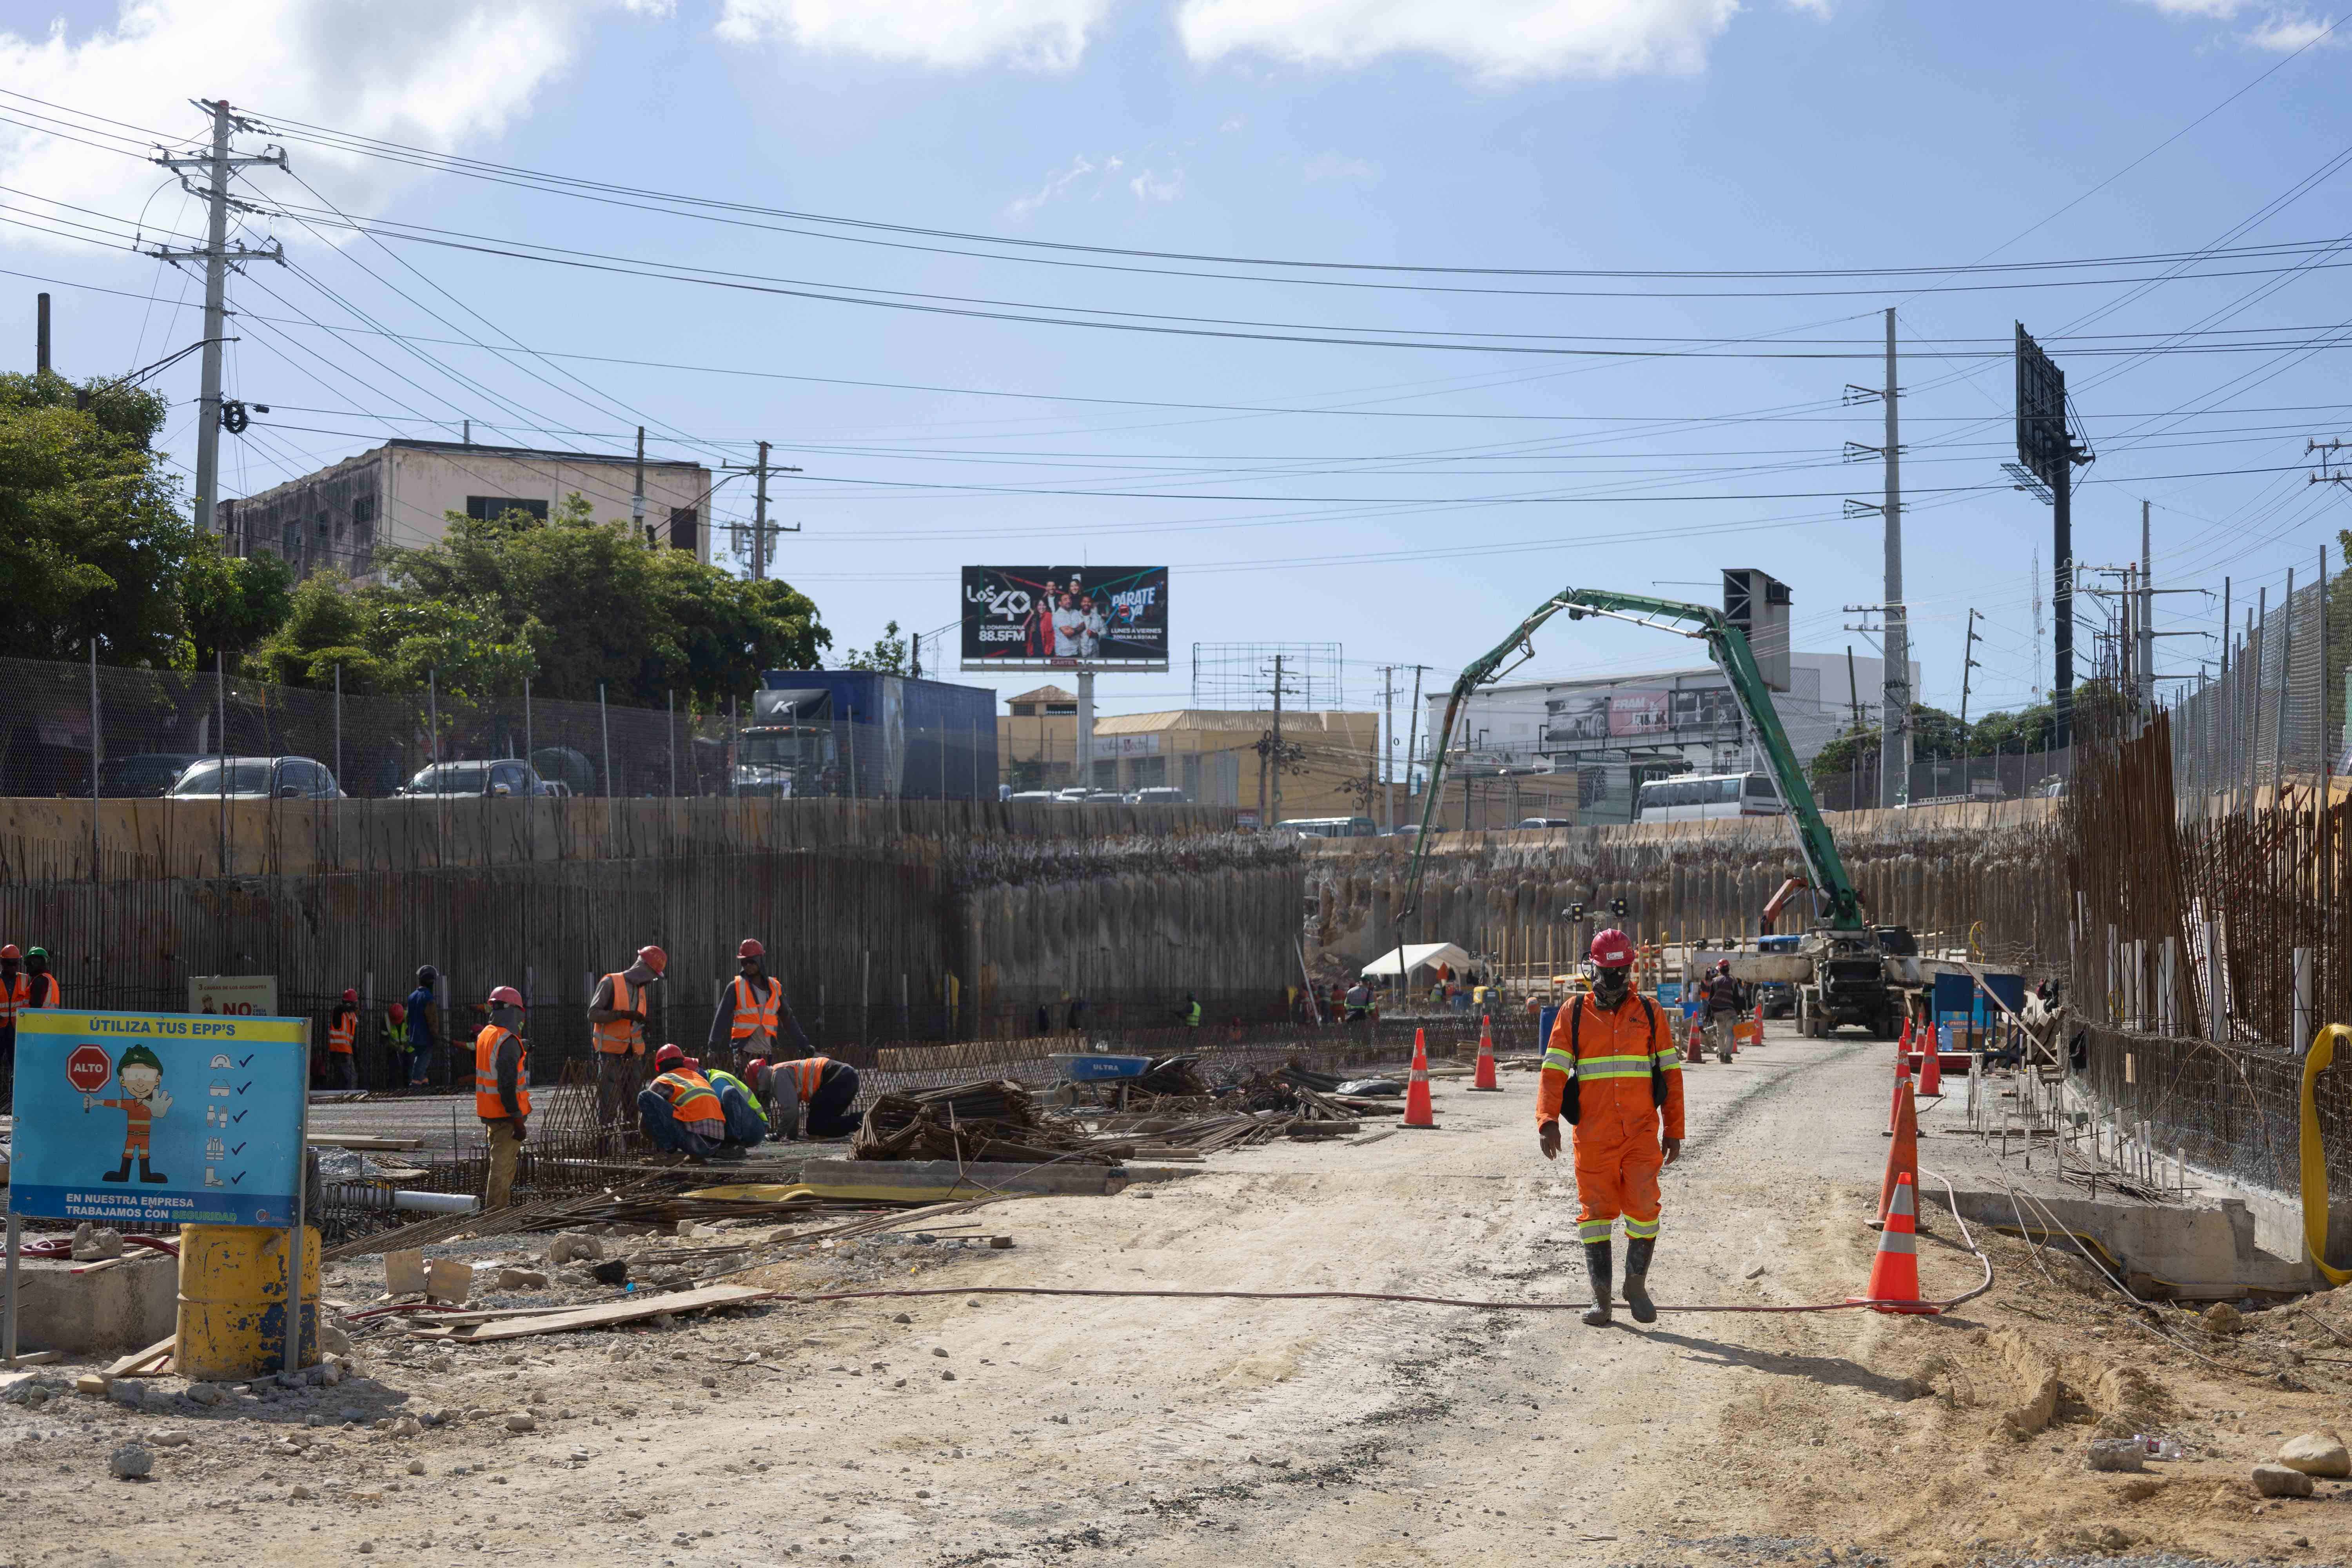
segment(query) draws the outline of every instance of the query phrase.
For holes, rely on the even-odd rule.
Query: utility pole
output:
[[[1980,613],[1970,607],[1969,614],[1963,659],[1963,690],[1958,717],[1958,722],[1965,741],[1966,727],[1971,684],[1970,672],[1980,665],[1972,658],[1974,642],[1981,639],[1974,628]]]
[[[44,290],[37,295],[37,374],[46,376],[52,369],[51,297]]]
[[[2039,564],[2038,543],[2032,551],[2030,581],[2033,624],[2032,698],[2038,704],[2042,699],[2043,689],[2041,678],[2042,668],[2043,603],[2042,580]]]
[[[1846,650],[1846,661],[1848,665],[1850,706],[1852,727],[1858,733],[1863,728],[1862,710],[1859,703],[1855,665],[1852,646],[1848,645]]]
[[[2152,710],[2155,701],[2154,637],[2152,626],[2153,593],[2150,502],[2142,500],[2142,552],[2140,567],[2140,593],[2138,604],[2138,683],[2141,707]]]
[[[767,485],[771,443],[763,439],[758,443],[757,481],[754,531],[751,553],[751,577],[756,582],[764,580],[767,547]]]
[[[205,314],[196,430],[197,451],[193,514],[195,530],[207,535],[215,532],[215,511],[218,496],[219,436],[222,426],[222,347],[226,340],[226,278],[231,264],[261,258],[283,263],[282,249],[274,241],[258,249],[227,243],[228,183],[233,169],[268,165],[289,168],[284,150],[272,145],[259,157],[235,157],[230,153],[231,132],[254,128],[235,115],[227,101],[193,100],[213,117],[212,145],[206,153],[186,156],[161,155],[153,162],[180,174],[184,189],[207,202],[207,244],[199,248],[179,249],[163,246],[149,253],[168,262],[202,259],[205,268]],[[210,184],[204,189],[189,184],[184,170],[205,170]]]
[[[646,506],[645,476],[645,427],[641,425],[636,427],[635,445],[635,477],[633,494],[633,524],[636,537],[642,542],[651,544],[645,524]]]
[[[1409,712],[1408,743],[1405,760],[1408,815],[1411,815],[1412,773],[1417,745],[1418,722],[1422,710],[1421,689],[1423,673],[1429,667],[1412,666],[1415,676],[1412,703]]]
[[[1265,826],[1271,826],[1281,820],[1282,795],[1281,776],[1283,749],[1282,728],[1284,686],[1283,676],[1283,654],[1275,655],[1273,677],[1272,745],[1273,775],[1271,784],[1271,816]]]
[[[1910,714],[1912,697],[1908,668],[1907,621],[1903,602],[1898,402],[1895,309],[1885,310],[1885,354],[1884,499],[1881,510],[1884,526],[1885,716],[1882,725],[1882,806],[1907,805],[1908,766],[1911,759]]]
[[[1392,833],[1395,827],[1393,784],[1393,666],[1383,666],[1381,671],[1383,678],[1383,715],[1381,776],[1382,805],[1382,827],[1384,833]]]

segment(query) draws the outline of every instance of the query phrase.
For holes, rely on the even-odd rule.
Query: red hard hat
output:
[[[488,1002],[491,1005],[502,1005],[520,1007],[524,1005],[523,999],[517,989],[509,985],[501,985],[489,992]]]
[[[0,946],[0,958],[14,959],[21,959],[21,953],[16,943],[7,943]]]
[[[1634,958],[1633,943],[1623,931],[1616,928],[1607,928],[1596,933],[1591,944],[1590,958],[1597,965],[1609,968],[1631,967]]]
[[[1724,958],[1717,961],[1715,967],[1718,973],[1727,973],[1731,967],[1729,958]]]
[[[746,938],[739,944],[738,960],[764,957],[764,948],[757,939]]]
[[[655,1057],[655,1066],[666,1068],[670,1066],[685,1064],[686,1058],[682,1049],[674,1044],[665,1044],[656,1050]]]
[[[639,949],[635,957],[643,963],[656,975],[662,974],[666,970],[667,960],[667,952],[659,946],[648,945]]]
[[[752,1058],[746,1065],[746,1077],[754,1077],[767,1069],[769,1064],[766,1058]]]
[[[358,994],[354,988],[346,988],[341,994],[341,1000],[345,1002],[357,1002]]]
[[[394,1025],[405,1022],[406,1013],[404,1004],[396,1001],[390,1004],[387,1009],[388,1016]]]

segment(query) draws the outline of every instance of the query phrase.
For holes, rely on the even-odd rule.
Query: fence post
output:
[[[676,763],[677,760],[675,696],[674,689],[667,689],[666,750],[668,764],[668,795],[674,800],[677,795]]]
[[[341,798],[349,793],[342,788],[343,762],[341,669],[339,661],[334,668],[333,741],[335,762],[334,774],[338,794],[335,808],[336,835],[335,856],[339,871],[342,868],[341,852]]]
[[[614,784],[612,776],[605,683],[599,681],[599,709],[601,746],[604,770],[603,787],[607,805],[608,844],[606,853],[608,858],[615,857],[616,849],[614,841],[616,836],[614,799]]]
[[[91,848],[91,879],[94,886],[100,881],[100,774],[102,763],[102,742],[98,677],[97,640],[94,635],[89,640],[89,670]]]

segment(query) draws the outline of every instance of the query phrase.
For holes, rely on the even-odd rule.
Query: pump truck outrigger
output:
[[[1743,631],[1709,606],[1601,589],[1570,587],[1558,592],[1520,624],[1505,641],[1465,668],[1451,690],[1428,779],[1424,813],[1397,920],[1399,931],[1416,905],[1445,767],[1446,740],[1454,734],[1464,701],[1477,689],[1497,680],[1515,653],[1532,658],[1532,635],[1555,615],[1618,619],[1703,641],[1725,675],[1761,747],[1795,832],[1815,907],[1815,921],[1794,955],[1771,954],[1734,960],[1734,973],[1746,980],[1798,980],[1801,1029],[1817,1036],[1844,1025],[1868,1028],[1880,1038],[1895,1038],[1907,1004],[1898,975],[1918,951],[1910,931],[1899,926],[1872,926],[1781,724]],[[1781,973],[1793,957],[1799,974]]]

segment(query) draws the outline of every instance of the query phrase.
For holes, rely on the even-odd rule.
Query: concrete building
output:
[[[397,439],[252,496],[221,500],[216,511],[220,531],[236,554],[275,553],[292,563],[299,576],[331,568],[359,581],[371,578],[379,544],[424,547],[445,537],[446,512],[488,519],[519,510],[544,519],[575,492],[591,503],[599,521],[627,522],[632,518],[635,457]],[[645,518],[657,542],[709,559],[707,516],[712,475],[699,464],[647,460],[645,466]]]
[[[1580,820],[1595,823],[1631,821],[1633,793],[1642,781],[1687,773],[1729,773],[1760,766],[1739,707],[1723,673],[1710,664],[1586,680],[1506,684],[1480,691],[1465,703],[1448,772],[1470,778],[1565,773],[1576,777]],[[1774,694],[1774,706],[1801,765],[1809,766],[1820,751],[1853,723],[1876,724],[1881,706],[1883,661],[1842,650],[1836,653],[1789,653],[1789,690]],[[1443,723],[1444,697],[1430,697],[1425,725]],[[1918,665],[1911,666],[1912,689],[1918,690]]]

